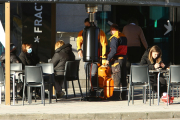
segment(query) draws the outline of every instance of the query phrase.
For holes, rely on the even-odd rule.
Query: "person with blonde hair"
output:
[[[66,61],[71,61],[75,60],[75,56],[73,52],[72,51],[72,45],[68,43],[66,45],[63,40],[60,40],[56,42],[55,47],[55,53],[50,62],[51,63],[53,63],[55,72],[55,88],[57,93],[56,93],[58,98],[61,97],[63,97],[65,93],[62,91],[62,87],[64,78],[64,73],[57,70],[63,70],[65,69],[65,65]]]
[[[142,56],[140,64],[142,65],[147,64],[148,64],[149,68],[149,70],[153,70],[161,68],[161,69],[165,69],[166,67],[167,66],[163,63],[162,58],[162,52],[160,48],[156,45],[153,46],[145,51],[144,55]],[[160,96],[163,92],[167,92],[167,88],[166,85],[167,87],[166,83],[167,85],[166,81],[162,75],[160,77]],[[157,90],[157,84],[156,86],[157,80],[157,72],[156,75],[155,79],[151,78],[150,77],[151,83],[155,84],[154,85],[154,88],[156,92]]]

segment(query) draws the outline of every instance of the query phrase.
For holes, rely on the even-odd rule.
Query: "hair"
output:
[[[131,17],[128,21],[128,24],[132,23],[136,23],[134,24],[138,25],[138,23],[137,19],[132,17],[132,19]]]
[[[28,53],[27,52],[26,48],[30,46],[31,48],[32,46],[32,45],[28,43],[23,43],[22,46],[22,50],[24,53]]]
[[[60,40],[56,42],[55,46],[55,50],[59,48],[65,44],[63,40]]]
[[[153,63],[152,52],[158,52],[159,54],[157,58],[156,59],[156,63],[160,63],[162,58],[161,59],[162,55],[162,52],[160,48],[156,45],[155,45],[151,47],[149,53],[148,58],[150,61],[152,65]]]
[[[84,23],[89,22],[90,22],[89,19],[90,18],[86,18],[84,21]]]
[[[119,28],[117,24],[113,24],[110,26],[110,30],[118,30],[119,32]]]

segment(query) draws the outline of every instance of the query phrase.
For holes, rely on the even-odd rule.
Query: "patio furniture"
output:
[[[33,87],[40,87],[41,89],[41,96],[42,104],[44,99],[44,107],[45,105],[45,96],[44,83],[43,74],[42,67],[40,66],[25,66],[25,77],[23,91],[23,107],[24,105],[24,98],[25,94],[24,96],[25,92],[24,94],[25,90],[25,86],[27,86],[28,94],[28,101],[31,105],[31,100],[32,94],[29,92],[31,91],[30,88]]]
[[[149,70],[148,65],[131,65],[130,74],[130,81],[129,86],[128,101],[128,106],[129,106],[131,91],[131,86],[132,88],[132,104],[134,104],[134,99],[133,101],[134,97],[133,99],[134,95],[134,86],[145,87],[149,87],[149,97],[150,101],[149,104],[151,107],[151,86],[149,76]]]

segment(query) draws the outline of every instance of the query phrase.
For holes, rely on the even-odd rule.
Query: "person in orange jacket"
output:
[[[106,47],[108,44],[106,36],[104,32],[100,29],[100,41],[99,41],[102,47],[102,50],[99,50],[103,52],[99,54],[101,54],[100,58],[101,56],[102,58],[102,63],[99,64],[103,64],[104,63],[105,65],[106,59],[106,54],[105,56],[106,52]],[[77,49],[79,57],[83,57],[83,49],[82,51],[81,47],[83,43],[83,34],[82,36],[83,30],[82,30],[78,33],[77,42]],[[96,82],[97,84],[96,79],[97,67],[94,63],[92,66],[91,75],[91,79],[93,86],[96,86]],[[89,17],[88,19],[87,17],[84,21],[85,28],[86,27],[90,27]],[[84,66],[85,72],[86,70],[87,61]]]

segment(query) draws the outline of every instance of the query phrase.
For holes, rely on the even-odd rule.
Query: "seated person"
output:
[[[18,56],[16,56],[16,46],[12,43],[10,43],[10,63],[20,63],[20,60]],[[0,57],[0,59],[1,63],[5,64],[5,53],[3,53]]]
[[[65,93],[62,90],[62,86],[64,79],[64,72],[59,72],[55,70],[63,70],[65,69],[65,65],[66,61],[71,61],[75,60],[75,56],[73,52],[72,51],[72,45],[68,43],[66,45],[63,40],[60,40],[56,42],[55,47],[55,53],[50,62],[51,63],[53,63],[55,72],[55,88],[57,93],[56,93],[58,98],[61,97],[63,97]]]
[[[149,70],[153,70],[158,69],[160,68],[165,69],[166,66],[165,65],[162,61],[162,52],[160,48],[156,45],[153,46],[145,51],[144,55],[142,56],[140,64],[142,65],[147,64],[149,65]],[[167,85],[166,81],[162,75],[160,77],[160,96],[163,92],[167,92]],[[150,78],[151,83],[154,85],[154,90],[157,91],[157,74],[159,73],[155,73],[156,75],[154,76],[156,76],[154,80],[154,78]]]
[[[32,45],[27,43],[23,43],[22,46],[22,51],[19,56],[20,59],[22,63],[23,67],[23,69],[24,69],[26,65],[35,66],[36,66],[37,63],[39,63],[39,58],[34,52],[32,48]],[[40,96],[38,97],[42,96],[39,94],[41,94],[40,90],[38,87],[36,90],[36,94]],[[23,92],[23,87],[22,87],[19,93],[19,97],[20,95],[22,98]],[[27,88],[25,88],[25,95],[27,96],[26,94]]]

